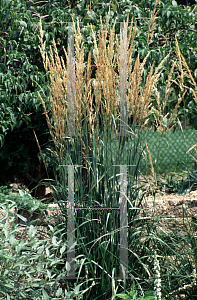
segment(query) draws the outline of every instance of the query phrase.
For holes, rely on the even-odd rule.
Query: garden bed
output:
[[[158,217],[160,215],[165,216],[165,218],[172,218],[172,223],[175,222],[183,223],[183,203],[187,210],[187,215],[191,220],[196,221],[197,219],[197,189],[185,195],[178,196],[177,194],[164,192],[156,192],[153,196],[149,193],[146,194],[143,200],[143,207],[146,212],[146,217],[154,215],[154,217]],[[40,217],[42,221],[41,225],[35,224],[37,226],[48,227],[47,225],[55,224],[55,218],[59,218],[59,217],[63,218],[59,209],[58,204],[50,203],[47,211]],[[51,192],[50,188],[46,188],[46,195],[49,195],[47,200],[51,199]],[[6,215],[0,210],[0,219],[3,219]],[[11,211],[15,214],[16,212],[15,210]],[[26,227],[24,226],[24,232]],[[14,193],[17,194],[16,190]],[[163,226],[165,227],[163,222]]]

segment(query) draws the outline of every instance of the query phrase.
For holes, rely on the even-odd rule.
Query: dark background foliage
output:
[[[1,171],[0,178],[1,185],[16,177],[21,178],[29,184],[39,175],[47,176],[42,164],[41,173],[35,171],[42,162],[33,132],[35,130],[45,158],[49,172],[50,178],[53,178],[53,171],[58,167],[51,164],[49,154],[46,149],[50,142],[50,137],[42,105],[38,93],[39,91],[45,102],[51,119],[49,96],[49,78],[44,69],[39,49],[39,23],[41,18],[44,34],[44,39],[48,43],[46,48],[48,52],[53,38],[57,44],[59,55],[63,55],[63,46],[67,48],[67,22],[72,22],[72,16],[75,21],[79,20],[85,51],[85,61],[87,61],[88,52],[94,48],[90,25],[91,23],[97,33],[100,27],[100,15],[105,23],[110,6],[110,14],[109,31],[117,17],[115,32],[118,36],[120,32],[120,22],[126,19],[129,13],[129,21],[134,20],[138,27],[135,41],[136,45],[135,58],[138,54],[141,61],[151,49],[151,54],[146,65],[146,71],[144,75],[144,81],[153,61],[156,67],[169,52],[170,56],[165,65],[165,75],[157,83],[161,91],[165,91],[166,79],[171,66],[170,61],[175,60],[175,34],[178,39],[180,48],[192,73],[197,75],[197,49],[196,45],[197,35],[197,8],[195,8],[195,1],[170,1],[164,0],[156,7],[159,11],[156,21],[156,27],[152,42],[147,43],[148,28],[147,24],[154,6],[155,1],[145,0],[140,1],[135,0],[111,1],[91,1],[87,0],[75,1],[52,0],[48,1],[0,0],[0,131],[0,167]],[[188,116],[191,125],[197,128],[197,115],[194,102],[192,97],[192,93],[188,92],[179,110],[179,115]],[[175,107],[180,91],[175,84],[166,109],[170,110]],[[95,76],[96,67],[93,67],[92,77]],[[176,75],[178,70],[175,70],[174,79]]]

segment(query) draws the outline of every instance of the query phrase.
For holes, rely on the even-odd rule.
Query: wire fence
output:
[[[186,127],[181,129],[176,128],[175,132],[170,131],[165,134],[165,132],[154,131],[154,129],[148,130],[144,130],[140,129],[136,135],[140,140],[140,145],[137,150],[137,154],[133,159],[132,152],[132,148],[134,153],[136,151],[135,144],[136,143],[135,138],[128,139],[125,146],[124,153],[123,157],[126,159],[121,163],[128,164],[128,155],[132,157],[130,163],[137,164],[140,156],[141,155],[140,161],[137,170],[144,175],[149,175],[151,172],[151,168],[149,156],[146,146],[146,142],[150,152],[153,166],[156,174],[161,174],[173,172],[179,172],[192,170],[197,169],[197,130],[196,130],[190,126]],[[113,159],[115,160],[116,150],[118,146],[118,140],[113,140],[111,146]],[[193,148],[190,152],[189,150],[193,147]]]
[[[141,132],[144,139],[143,147],[146,154],[143,160],[141,160],[139,168],[141,172],[146,174],[150,172],[150,162],[148,158],[148,154],[145,147],[145,143],[146,141],[151,154],[153,166],[156,173],[159,174],[171,172],[177,172],[181,171],[194,169],[196,167],[195,158],[197,161],[197,147],[194,147],[191,151],[187,151],[194,146],[197,142],[197,130],[196,130],[190,126],[190,128],[179,129],[175,131],[176,132],[171,131],[166,134],[157,132],[152,130],[148,132]]]

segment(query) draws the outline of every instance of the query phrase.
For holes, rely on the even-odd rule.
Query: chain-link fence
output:
[[[189,129],[177,130],[175,132],[171,131],[166,134],[150,131],[146,133],[144,132],[141,134],[146,135],[145,141],[146,141],[152,157],[152,162],[156,173],[160,174],[170,172],[176,172],[190,169],[194,168],[195,162],[194,158],[197,159],[196,150],[194,147],[190,152],[186,153],[193,145],[197,144],[197,131],[191,128],[187,128]],[[142,159],[140,164],[140,168],[143,173],[150,171],[150,163],[147,154],[146,159]],[[145,143],[142,145],[145,146]]]
[[[125,164],[128,159],[129,155],[131,159],[130,163],[137,164],[139,159],[140,153],[142,153],[138,167],[138,171],[144,175],[147,175],[151,173],[151,168],[149,156],[146,146],[146,142],[150,152],[155,173],[160,174],[174,172],[178,173],[183,171],[194,170],[196,167],[195,158],[197,161],[197,147],[194,147],[193,146],[197,143],[197,130],[188,126],[186,128],[178,129],[177,127],[175,131],[172,130],[167,133],[163,132],[154,131],[154,129],[149,130],[145,130],[141,129],[136,133],[137,139],[139,138],[140,142],[137,150],[138,154],[136,158],[132,158],[132,148],[136,147],[135,144],[136,142],[133,138],[129,138],[124,150]],[[112,157],[113,155],[113,150],[117,149],[118,145],[118,140],[114,140],[112,148]],[[188,152],[192,147],[194,148]],[[133,149],[134,153],[136,150],[135,149]]]

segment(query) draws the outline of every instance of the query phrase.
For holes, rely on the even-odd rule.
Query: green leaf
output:
[[[95,12],[91,10],[91,11],[88,10],[87,14],[91,20],[94,20],[96,17],[95,13],[93,13]]]
[[[46,253],[49,258],[50,254],[50,253],[48,248],[46,248]]]
[[[63,245],[60,250],[61,255],[61,257],[64,252],[66,248],[65,245]]]
[[[61,296],[63,291],[62,288],[58,288],[57,292],[56,293],[57,298],[58,297]]]
[[[177,2],[174,0],[172,2],[173,7],[174,6],[177,7]]]
[[[49,297],[46,291],[42,288],[42,294],[44,298],[44,300],[48,300],[49,298]]]
[[[31,224],[29,230],[29,234],[31,237],[35,236],[35,235],[37,231],[37,229],[32,225]]]
[[[71,269],[70,263],[67,261],[66,262],[66,270],[69,272]]]
[[[54,230],[53,226],[49,225],[48,225],[50,230],[53,232]]]
[[[117,8],[117,6],[115,4],[111,3],[112,9],[113,7],[114,12],[116,12]]]
[[[138,300],[154,300],[155,299],[154,292],[155,291],[147,291],[144,296],[139,298]]]
[[[77,244],[77,241],[75,241],[71,246],[69,249],[69,250],[74,249],[74,248]]]
[[[22,28],[27,28],[27,23],[25,21],[21,20],[19,22]]]
[[[38,249],[37,253],[39,254],[43,254],[42,253],[44,250],[44,245],[43,245]]]
[[[49,42],[50,38],[50,36],[47,32],[45,35],[45,37],[47,42]]]
[[[9,240],[12,245],[15,244],[16,240],[17,241],[14,236],[15,235],[11,235],[9,239]]]
[[[57,243],[57,237],[55,236],[52,237],[52,242],[55,247]]]
[[[47,274],[50,281],[51,278],[51,273],[47,268]]]
[[[81,285],[77,285],[74,290],[75,295],[78,295],[79,294],[80,286]]]
[[[116,294],[117,297],[124,299],[131,299],[129,296],[130,295],[124,294]],[[128,298],[128,297],[129,297],[130,298]]]
[[[19,189],[18,190],[20,195],[22,198],[25,194],[25,192],[23,190]]]
[[[24,216],[17,214],[16,214],[18,218],[25,222],[27,222],[27,218],[24,217]]]

